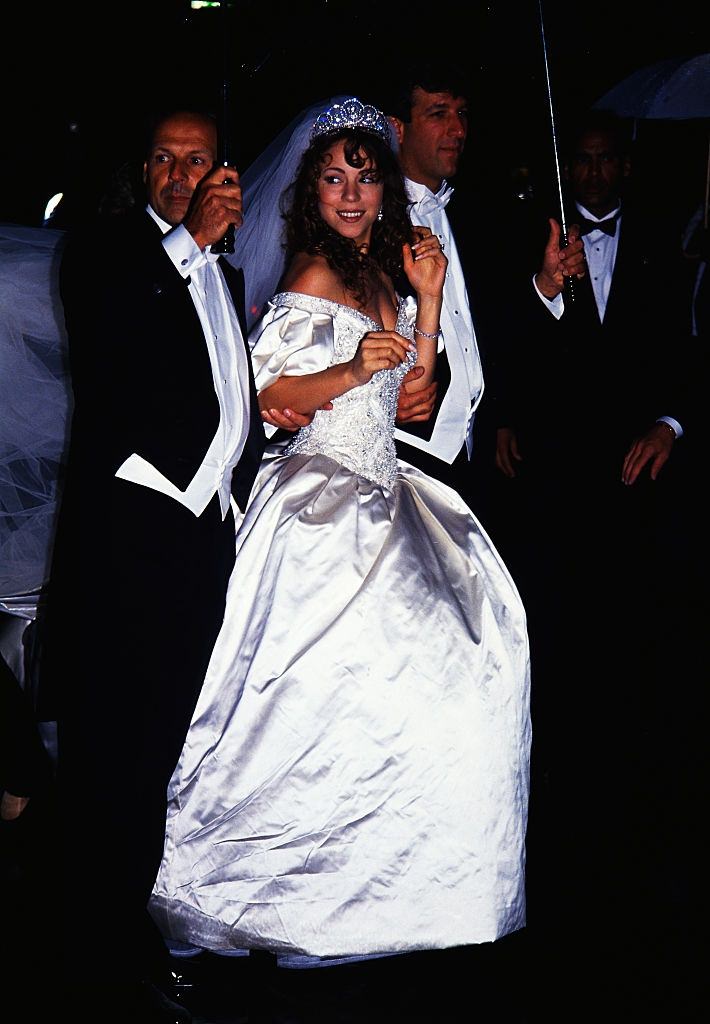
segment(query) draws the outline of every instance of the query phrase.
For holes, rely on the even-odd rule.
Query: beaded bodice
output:
[[[357,387],[334,399],[332,410],[317,410],[310,425],[299,430],[286,448],[287,455],[324,453],[358,474],[386,487],[392,486],[398,468],[394,440],[394,424],[399,390],[403,378],[416,361],[416,353],[412,352],[396,369],[378,371],[367,384]],[[288,305],[316,313],[332,315],[334,342],[332,365],[344,362],[352,358],[363,335],[381,328],[374,320],[348,306],[299,293],[287,292],[274,296],[272,303],[278,306]],[[404,299],[400,300],[395,330],[410,340],[414,338]]]

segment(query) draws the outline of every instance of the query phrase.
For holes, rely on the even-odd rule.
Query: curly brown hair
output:
[[[363,306],[379,283],[379,272],[387,274],[396,283],[402,279],[402,245],[413,240],[404,180],[395,154],[386,142],[369,132],[358,129],[343,129],[314,139],[304,153],[295,179],[282,198],[282,212],[286,225],[286,255],[289,260],[298,252],[324,256],[331,269],[340,276],[346,289]],[[366,254],[359,250],[354,241],[340,235],[323,220],[318,209],[318,180],[328,152],[339,141],[344,141],[344,155],[349,166],[360,169],[370,161],[383,180],[382,219],[374,222],[369,250]]]

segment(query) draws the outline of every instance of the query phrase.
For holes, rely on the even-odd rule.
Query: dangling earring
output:
[[[383,210],[381,206],[380,208],[377,215],[377,221],[382,221],[383,219]]]

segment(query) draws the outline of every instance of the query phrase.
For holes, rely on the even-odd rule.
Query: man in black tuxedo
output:
[[[490,525],[526,602],[531,638],[533,742],[529,868],[531,921],[560,937],[582,971],[598,967],[579,946],[580,936],[611,962],[625,944],[628,961],[664,919],[671,896],[667,867],[657,853],[669,840],[667,813],[674,797],[662,794],[676,750],[666,734],[668,685],[678,672],[690,669],[694,615],[689,601],[693,559],[689,451],[698,420],[690,388],[693,362],[680,256],[670,220],[640,210],[630,189],[631,162],[624,124],[609,114],[593,111],[572,129],[563,164],[573,203],[566,212],[570,242],[565,246],[557,219],[546,221],[542,264],[531,263],[515,294],[518,330],[501,339],[495,379],[499,481],[496,516]],[[610,922],[622,922],[618,952],[610,940]],[[602,975],[619,983],[625,968]],[[538,889],[542,874],[550,884]]]
[[[658,225],[626,201],[622,210],[623,185],[630,173],[630,159],[623,147],[622,127],[612,115],[597,111],[589,115],[573,141],[565,172],[575,200],[567,215],[572,224],[569,247],[564,247],[559,225],[552,219],[542,265],[533,279],[539,299],[531,328],[552,338],[552,350],[531,353],[533,346],[515,341],[503,374],[508,388],[503,393],[504,411],[498,410],[497,464],[506,477],[515,477],[516,463],[522,461],[518,435],[522,431],[544,451],[548,423],[540,424],[541,416],[571,413],[570,422],[587,421],[587,413],[598,411],[601,392],[607,409],[611,400],[615,415],[589,426],[583,440],[588,444],[585,454],[606,463],[614,451],[621,455],[610,469],[628,485],[633,485],[646,466],[654,481],[669,458],[676,438],[682,436],[683,427],[671,414],[656,415],[670,403],[679,415],[684,401],[677,372],[669,374],[664,348],[669,339],[682,339],[687,332],[680,304],[682,276],[670,225]],[[609,362],[603,384],[589,369],[587,343]],[[559,372],[549,371],[562,359],[571,366],[567,386],[559,388]],[[540,386],[554,396],[554,409],[540,410]],[[562,289],[571,276],[573,284],[565,302]],[[568,431],[554,431],[563,444]],[[630,322],[638,325],[629,337]]]
[[[235,519],[245,507],[266,441],[248,353],[242,273],[210,251],[232,225],[241,225],[241,189],[235,168],[218,166],[216,122],[205,113],[179,110],[159,116],[152,129],[143,170],[148,204],[77,229],[66,245],[59,276],[68,335],[74,402],[70,449],[54,554],[44,646],[42,700],[53,705],[58,724],[58,782],[62,828],[64,914],[52,927],[65,949],[64,975],[72,1020],[189,1021],[187,1010],[168,1001],[161,988],[168,984],[166,948],[146,909],[163,850],[168,783],[178,758],[220,625],[234,553]],[[106,945],[126,952],[119,965],[107,970]],[[292,429],[295,424],[277,417],[272,424]]]
[[[513,518],[503,546],[519,569],[522,585],[540,589],[540,545],[545,543],[547,572],[556,560],[563,574],[576,565],[582,573],[616,557],[623,559],[630,587],[649,562],[649,542],[660,543],[668,532],[661,521],[675,500],[682,461],[683,435],[694,415],[687,379],[692,360],[682,264],[670,221],[652,220],[625,193],[632,169],[622,122],[606,112],[591,111],[570,135],[564,173],[574,200],[566,214],[570,229],[566,246],[556,219],[547,220],[542,264],[517,283],[518,328],[499,339],[495,373],[496,463],[505,478],[500,505],[507,503]],[[587,530],[585,543],[578,544],[581,529]]]
[[[435,382],[425,389],[409,394],[406,378],[399,397],[395,435],[399,457],[455,488],[476,512],[478,504],[473,485],[470,462],[474,445],[474,415],[484,392],[484,373],[481,362],[479,333],[494,300],[481,301],[481,290],[486,291],[490,275],[480,276],[477,260],[482,248],[470,229],[470,212],[464,190],[451,186],[450,179],[457,177],[468,134],[471,82],[461,69],[447,59],[395,59],[388,81],[383,84],[381,106],[389,116],[408,195],[412,223],[426,225],[440,240],[448,258]]]

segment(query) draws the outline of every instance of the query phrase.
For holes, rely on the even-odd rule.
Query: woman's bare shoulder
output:
[[[343,289],[338,275],[329,267],[325,258],[321,256],[302,253],[296,255],[285,274],[280,286],[280,291],[292,291],[341,303],[343,299]]]

